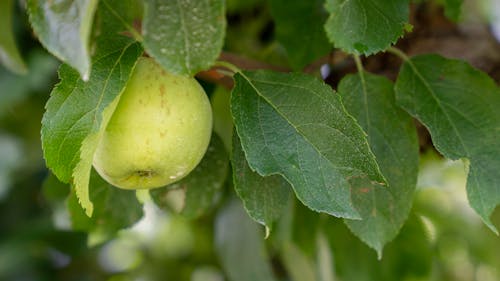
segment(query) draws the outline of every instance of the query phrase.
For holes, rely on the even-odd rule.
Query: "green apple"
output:
[[[204,91],[194,78],[174,75],[167,72],[158,65],[153,59],[144,57],[139,59],[132,75],[103,133],[94,155],[93,165],[99,174],[112,185],[126,189],[146,189],[164,186],[180,180],[196,167],[205,153],[210,140],[212,129],[212,113],[210,103]]]

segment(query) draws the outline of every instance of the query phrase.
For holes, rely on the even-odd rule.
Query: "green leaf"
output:
[[[159,207],[164,208],[168,205],[167,195],[170,190],[180,188],[185,190],[185,195],[183,208],[181,214],[190,218],[195,218],[200,216],[207,212],[214,204],[220,196],[221,191],[227,178],[229,162],[228,156],[222,140],[216,134],[212,134],[211,141],[205,155],[196,168],[183,179],[164,188],[154,189],[150,191],[151,196],[153,200]]]
[[[112,12],[103,6],[98,15],[102,20],[103,35],[97,39],[96,52],[93,62],[92,73],[88,82],[83,81],[75,70],[66,65],[62,65],[59,71],[61,81],[54,89],[46,106],[46,110],[42,122],[42,145],[47,165],[62,182],[71,182],[75,187],[78,198],[89,216],[92,214],[92,204],[89,199],[88,184],[94,151],[99,140],[99,135],[105,127],[128,80],[137,59],[143,53],[140,45],[129,38],[121,36],[117,33],[122,25],[114,16]],[[103,1],[102,3],[113,1]]]
[[[493,231],[497,232],[489,217],[500,201],[500,132],[500,89],[488,75],[475,69],[463,61],[447,59],[437,55],[422,55],[407,60],[402,67],[396,85],[396,95],[398,104],[427,127],[437,150],[449,159],[469,158],[470,164],[467,185],[468,198],[471,205]]]
[[[396,106],[392,82],[383,77],[364,72],[353,75],[346,75],[340,83],[338,90],[343,99],[344,104],[348,112],[354,116],[367,134],[370,147],[377,159],[380,168],[388,183],[387,189],[361,180],[356,182],[360,184],[354,187],[353,199],[355,206],[362,217],[362,221],[344,220],[352,232],[371,247],[377,251],[380,257],[384,245],[396,236],[409,214],[416,185],[418,166],[418,141],[415,127],[411,118],[408,114]]]
[[[264,71],[238,73],[234,76],[236,84],[232,94],[231,108],[238,134],[250,168],[263,176],[278,174],[286,178],[293,188],[298,198],[311,209],[337,216],[356,219],[360,217],[351,200],[351,188],[349,180],[355,178],[368,178],[372,181],[382,183],[386,182],[379,170],[364,133],[357,123],[345,110],[338,95],[328,86],[312,76],[300,74],[287,74]]]
[[[249,218],[240,204],[237,200],[233,199],[221,209],[216,218],[215,225],[215,249],[223,268],[231,281],[275,281],[272,271],[262,238],[264,234],[260,231],[260,227]]]
[[[91,68],[90,61],[90,55],[89,38],[93,21],[94,13],[97,7],[98,0],[63,0],[59,1],[41,0],[28,0],[28,11],[30,16],[30,20],[34,31],[41,43],[54,55],[77,70],[84,80],[88,80]]]
[[[249,167],[237,136],[233,137],[233,150],[232,157],[233,177],[234,187],[238,195],[241,199],[248,214],[257,222],[265,226],[268,234],[272,231],[274,225],[286,209],[290,198],[291,188],[287,181],[278,175],[263,177],[253,171]]]
[[[287,52],[288,58],[293,68],[299,70],[316,59],[328,53],[331,48],[327,38],[323,27],[327,17],[327,14],[323,6],[324,0],[295,1],[279,0],[271,0],[269,3],[276,27],[276,36],[278,40],[285,48]]]
[[[15,43],[12,24],[13,4],[13,0],[2,0],[0,3],[0,26],[3,28],[0,28],[0,61],[6,68],[15,73],[20,74],[25,74],[27,70],[22,58],[17,48]]]
[[[95,236],[97,235],[103,237],[102,239],[110,239],[117,231],[130,226],[141,218],[143,214],[142,206],[137,199],[134,191],[119,189],[105,182],[93,169],[90,178],[90,199],[94,202],[95,210],[92,218],[88,217],[80,205],[76,194],[72,191],[67,200],[67,203],[73,230],[84,231]]]
[[[145,3],[143,28],[144,46],[149,55],[153,57],[166,69],[173,73],[185,75],[193,75],[202,70],[208,69],[215,61],[222,49],[226,25],[224,0],[201,0],[197,1],[181,0],[170,1],[148,0]]]
[[[382,1],[364,0],[327,0],[326,7],[330,15],[325,25],[325,29],[329,39],[335,46],[349,53],[370,55],[386,49],[397,41],[403,34],[408,25],[409,11],[409,7],[408,0],[386,0]]]

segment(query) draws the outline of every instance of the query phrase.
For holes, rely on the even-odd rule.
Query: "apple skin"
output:
[[[99,142],[93,160],[93,166],[100,175],[112,185],[125,189],[145,189],[161,187],[180,180],[192,171],[199,163],[206,151],[210,140],[212,129],[212,115],[211,106],[205,92],[194,78],[170,74],[163,69],[151,58],[140,58]]]

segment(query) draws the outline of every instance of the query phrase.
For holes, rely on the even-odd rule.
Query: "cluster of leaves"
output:
[[[410,58],[390,46],[411,29],[409,22],[409,4],[407,0],[379,1],[341,1],[335,0],[293,1],[271,0],[268,5],[276,27],[276,38],[286,51],[289,65],[296,73],[282,73],[268,70],[246,71],[234,70],[234,88],[229,98],[223,90],[212,95],[215,117],[215,134],[205,157],[193,173],[174,185],[151,191],[151,197],[161,207],[170,208],[171,189],[185,190],[181,213],[189,217],[200,217],[216,204],[226,183],[234,187],[249,216],[266,227],[268,236],[284,219],[293,204],[302,204],[315,211],[342,218],[352,232],[381,255],[384,245],[396,237],[409,215],[415,192],[419,158],[417,135],[412,117],[427,127],[437,150],[449,159],[466,159],[469,170],[467,189],[470,204],[493,231],[498,232],[489,217],[500,202],[500,111],[500,89],[490,77],[463,62],[434,55],[423,55]],[[28,12],[33,30],[45,47],[65,63],[59,69],[60,82],[52,91],[42,123],[42,144],[47,165],[60,182],[72,184],[71,194],[67,202],[74,228],[108,236],[138,220],[141,215],[140,204],[132,193],[112,188],[92,171],[92,160],[97,143],[139,57],[145,52],[171,73],[192,76],[213,66],[223,47],[226,29],[224,0],[189,1],[129,0],[48,1],[28,0]],[[358,66],[358,73],[344,76],[336,91],[316,77],[298,72],[313,61],[331,52],[334,47],[354,56]],[[404,60],[395,83],[384,77],[364,71],[358,56],[374,54],[388,50]],[[23,71],[23,64],[9,36],[0,36],[10,40],[0,41],[2,62],[13,70]],[[219,249],[230,266],[238,242],[228,231],[221,233]],[[230,202],[216,223],[217,227],[230,228],[242,220],[237,208]],[[456,9],[460,1],[446,1],[448,7]],[[246,246],[250,252],[256,250],[255,243],[250,241]],[[293,256],[294,247],[285,245],[286,251]],[[8,9],[13,0],[2,1]],[[225,268],[232,277],[232,266]],[[232,166],[232,181],[227,179]],[[258,280],[273,280],[264,276]]]

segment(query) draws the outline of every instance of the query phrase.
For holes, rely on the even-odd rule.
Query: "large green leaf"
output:
[[[235,281],[272,281],[276,280],[273,274],[268,258],[262,238],[264,234],[259,230],[259,225],[253,222],[247,215],[238,201],[233,199],[221,209],[217,216],[215,223],[215,250],[220,259],[223,268],[228,276],[228,280]]]
[[[16,46],[14,38],[12,24],[13,4],[13,0],[2,0],[0,3],[0,26],[3,28],[0,28],[0,62],[7,68],[11,71],[18,74],[23,74],[27,72],[27,70],[22,58]]]
[[[409,5],[408,0],[385,0],[381,1],[367,0],[327,0],[326,7],[330,14],[325,26],[328,37],[335,47],[339,48],[349,53],[369,55],[386,49],[403,35],[408,22],[409,12]]]
[[[338,95],[328,86],[312,76],[300,74],[287,74],[268,71],[238,73],[234,76],[236,84],[232,94],[231,108],[237,130],[250,167],[262,176],[277,174],[284,176],[291,184],[298,198],[311,209],[337,216],[358,219],[360,215],[353,205],[350,180],[365,179],[383,184],[385,180],[381,174],[363,131],[356,122],[345,110]]]
[[[106,182],[93,170],[90,177],[90,198],[94,204],[95,211],[92,218],[88,217],[80,205],[75,192],[71,192],[67,200],[67,206],[69,211],[72,228],[76,230],[88,232],[95,239],[109,239],[118,231],[124,228],[129,227],[140,219],[143,214],[142,206],[137,199],[134,191],[120,189],[113,186]]]
[[[164,208],[168,207],[168,192],[174,189],[181,188],[185,190],[185,196],[182,211],[182,215],[191,218],[199,217],[212,207],[219,197],[227,177],[229,162],[228,156],[222,140],[216,134],[212,134],[212,138],[206,153],[201,161],[194,170],[181,180],[166,187],[152,190],[150,192],[152,199],[159,207]]]
[[[496,232],[496,228],[491,222],[489,217],[500,201],[500,110],[500,89],[488,75],[473,68],[463,61],[447,59],[437,55],[422,55],[407,60],[402,67],[396,85],[396,95],[398,104],[425,125],[430,132],[435,147],[445,156],[451,159],[468,158],[470,163],[467,185],[468,198],[471,205],[490,228]]]
[[[90,69],[91,71],[90,56],[89,37],[93,21],[93,17],[97,6],[98,0],[62,0],[58,1],[42,0],[28,0],[28,6],[31,24],[35,33],[38,37],[41,43],[53,54],[64,62],[77,69],[84,80],[89,79]]]
[[[193,75],[202,70],[208,69],[218,57],[223,45],[226,24],[224,0],[200,0],[196,1],[184,0],[167,1],[155,0],[146,0],[145,4],[143,28],[144,44],[146,51],[153,57],[166,69],[176,74]]]
[[[75,70],[65,64],[58,70],[61,81],[54,89],[46,106],[46,110],[42,122],[42,144],[47,165],[61,181],[75,185],[77,197],[89,216],[92,214],[92,204],[89,199],[88,184],[94,151],[99,140],[100,133],[104,128],[116,105],[120,94],[123,90],[131,74],[136,61],[142,52],[140,45],[129,38],[117,34],[121,25],[110,10],[102,6],[99,16],[102,20],[103,35],[97,39],[96,54],[93,61],[92,73],[88,82],[83,81]]]
[[[238,195],[241,199],[248,214],[256,221],[266,226],[268,233],[273,229],[273,226],[282,215],[286,208],[290,198],[291,187],[285,179],[278,175],[263,177],[251,170],[247,163],[245,156],[240,143],[238,137],[234,135],[233,142],[232,165],[233,169],[234,187]]]
[[[355,206],[361,215],[363,220],[344,220],[352,232],[377,251],[380,257],[383,246],[396,236],[408,216],[410,209],[416,184],[418,167],[418,141],[415,127],[411,118],[408,114],[395,105],[393,83],[386,78],[363,72],[357,74],[345,76],[340,83],[338,90],[343,99],[344,104],[348,112],[354,116],[367,134],[370,147],[377,159],[379,166],[389,185],[386,189],[369,183],[357,186],[353,196]]]
[[[316,59],[328,53],[331,47],[323,27],[327,17],[327,14],[324,8],[324,0],[297,1],[277,0],[271,0],[269,3],[276,27],[276,35],[278,40],[286,49],[289,61],[294,69],[300,69]]]

